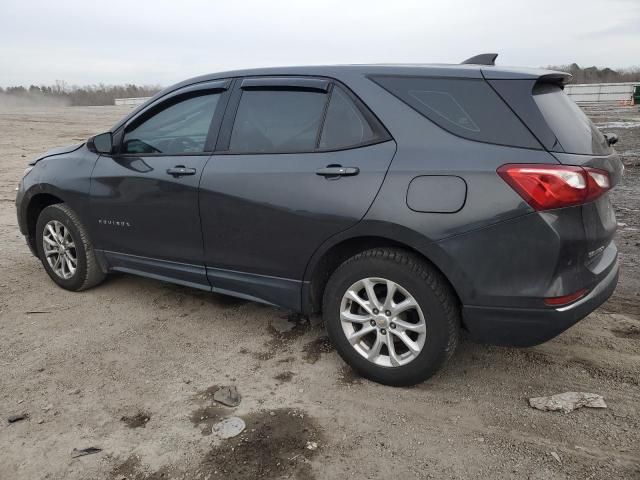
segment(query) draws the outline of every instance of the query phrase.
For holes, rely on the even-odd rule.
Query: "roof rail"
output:
[[[495,65],[495,60],[499,54],[495,53],[484,53],[486,54],[481,54],[471,57],[461,63],[464,64],[490,65],[493,66]]]

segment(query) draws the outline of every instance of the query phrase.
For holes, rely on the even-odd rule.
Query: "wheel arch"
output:
[[[35,237],[37,220],[41,212],[47,207],[54,204],[65,203],[61,196],[47,191],[43,191],[36,193],[30,197],[25,209],[24,214],[27,241],[32,251],[36,253]]]
[[[302,294],[302,311],[307,314],[320,312],[323,293],[329,278],[339,265],[349,258],[363,251],[375,248],[396,248],[408,251],[417,255],[443,276],[449,284],[453,293],[461,304],[462,292],[471,285],[461,270],[456,267],[455,263],[437,243],[431,242],[423,236],[404,227],[392,225],[392,233],[388,233],[389,225],[378,228],[358,229],[351,232],[333,237],[319,248],[314,254],[309,262],[305,271]]]

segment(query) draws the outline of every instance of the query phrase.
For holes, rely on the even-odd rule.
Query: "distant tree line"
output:
[[[585,68],[582,68],[575,63],[568,65],[549,66],[548,69],[564,71],[572,74],[572,78],[570,83],[580,84],[587,83],[604,83],[627,82],[640,82],[640,67],[635,67],[624,69],[615,70],[608,68],[600,69],[594,66]]]
[[[37,104],[39,100],[46,104],[54,100],[57,104],[77,106],[89,106],[114,105],[115,98],[144,97],[151,96],[161,89],[158,85],[145,85],[141,86],[132,84],[116,85],[106,85],[102,84],[83,86],[69,86],[63,81],[56,81],[55,85],[43,86],[31,85],[29,87],[15,86],[4,88],[0,87],[0,99],[4,94],[18,99],[22,98]],[[608,68],[600,69],[594,66],[582,68],[575,63],[568,65],[558,65],[546,67],[550,69],[564,71],[572,74],[571,83],[640,82],[640,67],[615,70]]]
[[[102,84],[83,86],[68,86],[65,82],[59,81],[54,85],[44,86],[32,85],[28,87],[16,86],[4,88],[0,87],[0,95],[4,94],[16,97],[22,97],[35,102],[40,101],[56,100],[63,104],[75,106],[90,106],[113,105],[116,98],[143,97],[151,96],[160,90],[160,86],[140,86],[132,84],[118,85],[106,85]]]

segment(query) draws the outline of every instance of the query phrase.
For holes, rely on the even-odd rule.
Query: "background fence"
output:
[[[610,83],[588,84],[570,84],[565,86],[565,91],[575,102],[580,104],[601,103],[609,103],[621,105],[633,105],[634,93],[640,85],[638,82],[626,82],[624,83]]]
[[[148,100],[148,99],[152,97],[132,97],[128,98],[118,98],[114,99],[115,105],[121,105],[136,106],[141,104]]]

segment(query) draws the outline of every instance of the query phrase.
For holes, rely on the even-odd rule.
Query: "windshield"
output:
[[[558,85],[541,83],[535,86],[533,92],[533,97],[545,120],[556,136],[564,152],[578,154],[609,155],[611,151],[604,136],[595,126],[584,113],[563,91]]]

